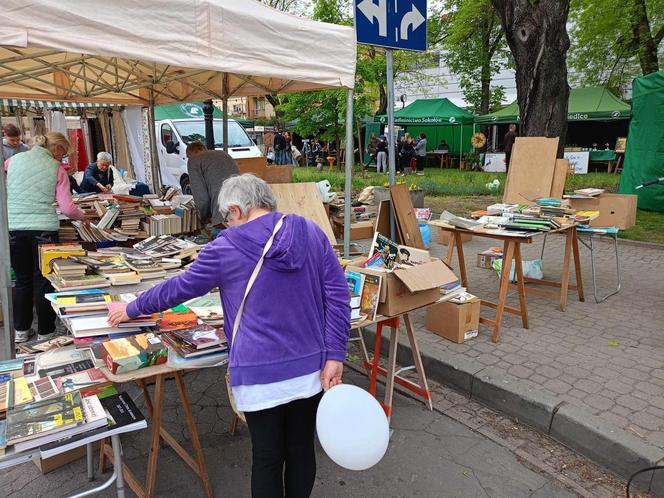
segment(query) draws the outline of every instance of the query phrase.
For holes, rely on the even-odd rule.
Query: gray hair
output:
[[[99,152],[97,155],[97,161],[102,161],[106,162],[110,164],[112,163],[112,156],[110,153],[106,152]]]
[[[264,180],[250,173],[239,175],[235,175],[226,179],[223,183],[218,196],[218,209],[223,217],[227,216],[231,206],[238,206],[245,215],[254,208],[261,208],[273,211],[277,209],[277,201],[271,188]]]

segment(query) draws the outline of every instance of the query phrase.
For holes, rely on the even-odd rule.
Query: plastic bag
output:
[[[424,246],[427,250],[429,248],[431,240],[431,235],[430,226],[426,223],[420,223],[419,226]]]
[[[543,279],[542,260],[540,259],[529,261],[522,261],[523,276],[530,278]],[[496,259],[493,263],[493,269],[500,275],[502,271],[502,259]],[[509,277],[511,282],[516,282],[516,264],[513,259]]]

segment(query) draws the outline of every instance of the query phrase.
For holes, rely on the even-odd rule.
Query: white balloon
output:
[[[366,391],[354,385],[342,384],[328,390],[321,399],[317,412],[316,427],[319,440],[326,453],[335,463],[349,470],[365,470],[377,464],[385,454],[389,441],[389,424],[384,411],[376,399]]]

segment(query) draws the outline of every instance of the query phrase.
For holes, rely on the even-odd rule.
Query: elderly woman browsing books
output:
[[[350,326],[350,295],[343,271],[324,232],[312,222],[296,215],[284,216],[276,211],[276,200],[268,184],[253,175],[245,174],[227,179],[220,190],[218,205],[227,228],[203,249],[198,258],[187,271],[147,291],[127,306],[110,314],[109,322],[114,325],[131,318],[164,310],[207,292],[216,287],[220,289],[225,318],[225,333],[231,345],[229,367],[232,390],[238,410],[244,411],[252,439],[252,496],[257,497],[288,496],[306,497],[312,492],[316,471],[314,440],[315,417],[322,390],[340,384]]]

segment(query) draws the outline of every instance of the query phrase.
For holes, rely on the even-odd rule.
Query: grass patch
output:
[[[637,210],[637,222],[635,226],[629,229],[619,231],[619,238],[632,240],[652,242],[664,244],[664,213],[641,210]]]
[[[409,185],[414,183],[425,192],[427,196],[441,196],[502,195],[506,178],[506,173],[498,173],[463,171],[452,169],[427,168],[424,176],[411,175],[404,177],[397,177],[397,182],[404,181]],[[619,183],[619,175],[603,173],[590,173],[585,175],[574,175],[569,177],[567,181],[567,188],[571,191],[582,187],[604,188],[609,191],[616,191]],[[314,168],[294,168],[294,182],[317,182],[327,179],[335,190],[343,190],[345,185],[344,173],[337,170],[330,171],[326,169],[318,170]],[[388,175],[369,172],[360,172],[356,171],[352,179],[353,190],[375,185],[383,185],[388,183]],[[500,186],[496,191],[485,186],[496,179],[500,180]]]
[[[425,205],[437,213],[447,210],[461,216],[468,216],[471,211],[484,209],[489,205],[501,201],[506,177],[506,173],[473,172],[450,169],[426,168],[424,176],[410,175],[406,177],[397,177],[398,182],[404,181],[409,185],[414,184],[423,189],[426,197]],[[639,210],[637,214],[637,225],[629,230],[620,231],[619,237],[625,239],[653,242],[664,244],[664,213],[659,213]],[[567,177],[566,192],[585,187],[602,188],[610,192],[617,192],[620,175],[594,172],[583,175],[572,175]],[[326,179],[331,183],[333,190],[343,191],[345,184],[344,173],[338,170],[330,171],[326,168],[319,170],[311,168],[294,168],[294,182],[318,182]],[[367,186],[386,185],[388,181],[388,175],[356,170],[352,180],[353,192],[356,193]],[[485,185],[498,178],[501,186],[496,190],[488,189]]]

